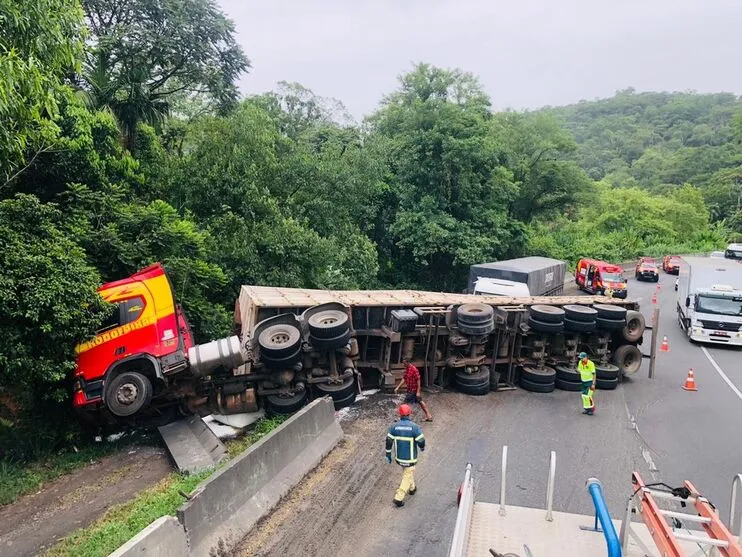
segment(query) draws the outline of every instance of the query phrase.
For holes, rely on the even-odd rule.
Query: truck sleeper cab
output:
[[[623,269],[619,266],[602,261],[587,258],[579,259],[575,274],[575,281],[580,289],[593,294],[600,294],[609,295],[616,298],[625,299],[628,293],[625,279],[623,276]]]

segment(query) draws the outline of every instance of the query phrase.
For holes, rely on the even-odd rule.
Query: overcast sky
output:
[[[458,67],[477,75],[490,95],[495,108],[534,108],[608,96],[620,89],[715,92],[722,91],[741,93],[742,0],[297,0],[218,0],[225,12],[236,22],[238,39],[254,67],[240,82],[244,93],[259,93],[273,89],[278,81],[297,81],[320,95],[340,99],[357,119],[375,110],[382,96],[396,88],[398,76],[420,61],[443,67]]]

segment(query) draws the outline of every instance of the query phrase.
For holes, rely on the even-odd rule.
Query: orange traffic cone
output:
[[[664,336],[661,344],[660,351],[663,352],[669,352],[669,345],[668,341],[667,336]]]
[[[657,303],[657,297],[656,292],[652,294],[651,303],[656,305]]]
[[[692,367],[688,373],[685,383],[682,388],[687,391],[696,391],[698,390],[695,383],[694,374]]]

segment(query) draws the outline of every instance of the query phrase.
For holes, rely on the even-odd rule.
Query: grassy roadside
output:
[[[172,473],[154,486],[141,492],[132,500],[124,504],[112,507],[98,520],[86,527],[78,530],[68,536],[44,553],[45,557],[92,557],[105,556],[109,554],[154,520],[165,515],[174,515],[178,507],[183,504],[184,499],[180,492],[189,493],[202,481],[208,477],[224,464],[218,467],[193,476],[186,476],[176,473]],[[276,417],[259,421],[247,435],[228,443],[229,459],[233,458],[282,423],[285,418]]]
[[[8,459],[0,459],[0,505],[6,505],[14,502],[23,495],[37,491],[45,484],[76,469],[89,464],[93,461],[117,451],[130,442],[124,443],[101,443],[84,447],[76,452],[61,452],[30,463],[19,462]]]

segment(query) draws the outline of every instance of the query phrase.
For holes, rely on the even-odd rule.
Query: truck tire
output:
[[[596,320],[597,328],[606,331],[622,330],[626,325],[625,319],[614,319],[598,317]]]
[[[106,382],[105,391],[105,405],[113,415],[120,417],[130,417],[149,405],[152,398],[153,388],[149,379],[140,372],[122,372]]]
[[[458,328],[460,332],[465,334],[469,336],[484,336],[490,334],[494,329],[494,322],[490,321],[489,323],[477,325],[470,325],[460,322],[458,324]]]
[[[275,414],[291,414],[302,408],[306,403],[308,399],[308,390],[305,389],[290,396],[274,395],[267,395],[266,398],[267,403],[271,412]]]
[[[582,385],[581,381],[568,381],[563,379],[557,378],[555,381],[555,385],[556,389],[574,392],[578,392],[582,390]]]
[[[623,339],[629,342],[636,342],[642,337],[646,327],[645,318],[641,312],[631,310],[626,312],[626,324],[622,332]]]
[[[564,328],[563,322],[556,323],[550,322],[544,322],[533,318],[529,316],[528,321],[528,325],[533,331],[547,333],[561,333]]]
[[[261,332],[258,338],[258,343],[261,349],[261,357],[264,356],[274,360],[280,360],[294,354],[301,345],[301,332],[297,327],[289,324],[277,324],[268,327]]]
[[[346,329],[346,330],[336,337],[332,338],[318,338],[310,335],[309,341],[313,348],[317,350],[324,351],[334,350],[346,346],[350,339],[350,331]]]
[[[351,377],[346,379],[341,383],[315,383],[314,388],[317,396],[330,396],[335,401],[343,400],[351,394],[355,393],[357,388],[355,378]]]
[[[262,354],[260,359],[265,365],[271,368],[290,368],[301,360],[302,353],[301,346],[293,353],[281,358],[275,358]]]
[[[565,311],[561,308],[555,306],[545,305],[534,305],[529,308],[529,313],[535,320],[550,323],[562,323],[565,317]]]
[[[477,385],[469,385],[457,384],[456,386],[458,391],[464,394],[472,395],[477,396],[483,396],[488,394],[490,390],[490,383],[488,378],[486,381],[481,383]]]
[[[633,345],[622,345],[615,350],[612,358],[613,362],[619,369],[621,374],[626,375],[632,375],[640,369],[643,357],[639,348]]]
[[[565,317],[573,321],[588,322],[594,322],[598,314],[597,310],[588,306],[584,306],[575,304],[564,305],[562,309],[565,311]]]
[[[493,320],[494,312],[493,307],[486,304],[478,303],[469,303],[459,306],[456,313],[458,322],[476,326],[478,325],[485,324]]]
[[[318,312],[310,316],[307,322],[310,335],[317,339],[329,339],[336,338],[349,330],[349,317],[345,312],[337,310],[327,310]]]
[[[607,304],[593,304],[593,308],[597,311],[599,319],[600,318],[618,320],[625,320],[626,316],[626,309],[620,306]]]
[[[568,382],[576,382],[581,383],[581,377],[579,372],[574,368],[566,366],[560,365],[555,368],[556,374],[556,378]]]
[[[596,379],[596,388],[600,390],[614,390],[618,385],[618,379]]]
[[[618,367],[612,364],[606,364],[604,365],[596,365],[596,375],[598,380],[609,380],[618,379],[620,371]]]
[[[456,384],[460,386],[478,386],[485,382],[489,385],[490,378],[490,374],[488,370],[484,370],[480,369],[473,373],[469,374],[462,370],[456,371],[455,378]]]
[[[574,320],[570,318],[565,318],[564,322],[564,326],[565,330],[575,332],[593,332],[596,328],[596,321],[580,321]]]
[[[521,369],[521,378],[533,383],[552,383],[555,381],[556,373],[553,368],[546,366],[540,369],[535,367],[527,366],[523,366]]]
[[[335,411],[337,411],[343,408],[351,406],[355,402],[356,398],[356,392],[355,390],[345,397],[341,399],[333,400],[334,407]]]
[[[545,383],[533,382],[521,377],[520,382],[521,387],[526,390],[531,392],[540,393],[549,393],[554,391],[555,387],[555,380],[549,383]]]

